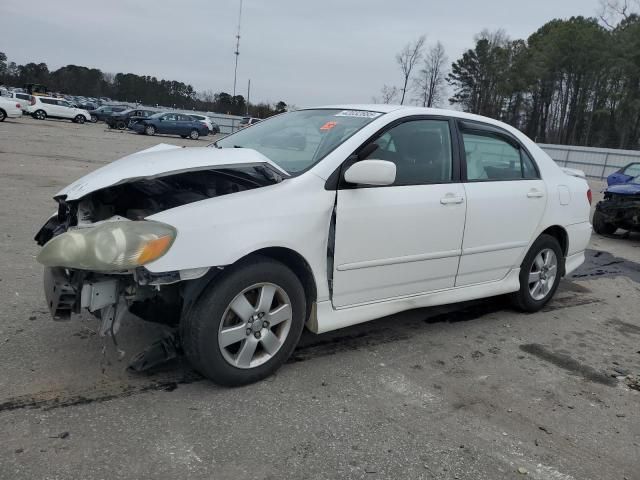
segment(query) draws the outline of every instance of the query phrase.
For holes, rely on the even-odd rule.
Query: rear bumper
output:
[[[583,252],[589,244],[592,232],[592,226],[590,222],[584,222],[567,226],[566,229],[568,236],[568,244],[567,259],[573,255]]]

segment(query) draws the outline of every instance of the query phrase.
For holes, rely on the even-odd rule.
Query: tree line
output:
[[[142,76],[131,73],[110,74],[95,68],[72,65],[67,65],[51,72],[45,63],[29,63],[21,65],[9,61],[5,53],[0,52],[0,84],[16,87],[22,87],[29,82],[45,85],[49,91],[79,96],[94,97],[106,97],[120,101],[155,106],[214,112],[238,115],[248,115],[263,118],[287,110],[286,102],[281,101],[274,105],[265,102],[248,104],[243,95],[233,96],[225,92],[196,92],[192,86],[179,81],[159,79],[152,76]]]
[[[602,0],[599,18],[574,17],[549,21],[526,39],[510,39],[504,31],[482,32],[476,36],[474,47],[466,51],[447,68],[445,51],[439,42],[427,49],[424,36],[406,45],[396,57],[401,75],[400,87],[385,85],[375,101],[409,103],[427,106],[441,106],[449,92],[448,103],[465,111],[498,119],[516,127],[538,142],[629,149],[640,149],[640,2],[633,0]]]

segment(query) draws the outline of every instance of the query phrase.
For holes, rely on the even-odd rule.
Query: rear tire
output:
[[[289,357],[297,345],[305,323],[306,301],[303,287],[297,276],[285,265],[269,258],[257,256],[229,268],[209,286],[183,317],[181,323],[181,335],[184,352],[194,368],[217,384],[228,386],[238,386],[258,381],[274,373]]]
[[[7,115],[5,111],[1,109],[0,110],[0,122],[2,122],[6,119]]]
[[[124,130],[126,127],[126,125],[124,121],[121,120],[116,123],[116,128],[120,130]]]
[[[596,233],[602,235],[611,235],[615,233],[617,229],[615,225],[610,223],[606,221],[605,217],[600,211],[596,210],[593,217],[593,228]]]
[[[45,120],[47,117],[47,115],[45,111],[43,110],[38,110],[33,113],[33,118],[40,120]]]
[[[152,125],[147,125],[144,130],[145,134],[151,136],[155,135],[156,130],[154,126]]]
[[[200,135],[198,131],[199,130],[194,129],[190,132],[189,137],[193,140],[198,140]]]
[[[82,115],[77,115],[74,119],[73,121],[76,123],[80,124],[84,124],[85,122],[85,117]]]
[[[543,308],[551,299],[555,293],[564,270],[564,256],[558,240],[550,235],[542,234],[533,244],[522,262],[519,279],[520,283],[520,290],[511,295],[511,300],[517,309],[527,312],[536,312]]]

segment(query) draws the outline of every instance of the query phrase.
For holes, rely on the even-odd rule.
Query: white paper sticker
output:
[[[371,118],[375,118],[383,114],[379,112],[370,111],[350,110],[344,110],[334,115],[337,117],[348,117]]]

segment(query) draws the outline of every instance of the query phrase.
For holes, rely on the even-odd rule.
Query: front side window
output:
[[[447,120],[415,120],[402,123],[387,131],[374,142],[379,147],[366,157],[370,159],[388,160],[396,164],[396,179],[394,185],[409,185],[443,183],[451,181],[452,177],[452,154],[449,124]]]
[[[211,145],[220,148],[252,148],[267,157],[290,174],[300,173],[314,165],[363,127],[383,114],[379,112],[357,110],[313,109],[290,112],[275,116],[256,124],[250,128],[243,129],[218,141]]]
[[[491,181],[527,179],[535,179],[539,177],[532,161],[524,151],[508,142],[495,136],[478,133],[469,133],[463,132],[464,150],[466,160],[467,180],[472,181]]]

